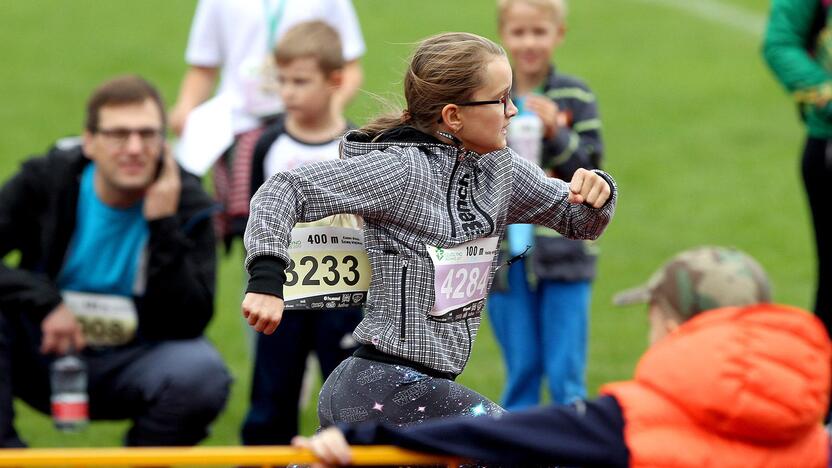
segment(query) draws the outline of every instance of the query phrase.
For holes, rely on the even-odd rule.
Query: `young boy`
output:
[[[340,136],[349,128],[344,117],[331,112],[331,100],[341,84],[344,63],[338,33],[324,22],[314,21],[300,24],[288,30],[278,43],[275,51],[280,95],[286,110],[265,130],[254,151],[251,187],[255,190],[274,173],[293,169],[310,162],[337,159]],[[315,350],[325,379],[339,363],[353,352],[356,344],[350,335],[361,319],[361,308],[340,303],[330,308],[322,303],[314,309],[301,305],[295,310],[287,311],[277,332],[272,335],[258,334],[249,413],[242,428],[242,441],[246,445],[285,444],[298,432],[298,402],[307,357],[310,351]],[[354,218],[338,217],[304,225],[355,227]],[[325,259],[318,271],[328,273]],[[332,275],[324,276],[318,281],[331,279]]]
[[[525,225],[511,225],[508,230],[504,256],[518,258],[497,281],[489,299],[488,308],[494,331],[503,351],[507,369],[507,383],[502,403],[506,409],[519,409],[539,404],[541,380],[546,375],[552,400],[561,404],[586,397],[585,374],[587,325],[592,281],[595,275],[596,252],[588,241],[566,239],[550,229]],[[498,0],[500,36],[513,64],[514,79],[512,92],[520,113],[509,129],[509,146],[523,156],[533,160],[552,176],[569,182],[577,168],[599,169],[602,153],[599,118],[594,96],[587,86],[576,78],[558,73],[550,62],[553,51],[561,44],[565,33],[565,0]],[[527,118],[532,120],[532,133],[528,133]],[[528,258],[522,257],[528,248]]]

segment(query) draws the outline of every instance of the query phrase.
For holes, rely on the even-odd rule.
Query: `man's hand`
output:
[[[159,162],[162,165],[160,174],[155,181],[150,185],[145,194],[144,203],[144,217],[149,221],[164,218],[176,214],[180,197],[181,187],[181,181],[178,167],[170,152],[166,144]]]
[[[599,208],[603,206],[609,198],[611,193],[611,189],[609,184],[605,179],[594,172],[579,167],[574,174],[569,185],[570,191],[568,201],[574,204],[585,203],[595,208]]]
[[[254,329],[267,335],[274,333],[282,318],[284,307],[284,303],[283,299],[268,294],[252,293],[246,293],[241,307],[243,316]]]
[[[68,307],[63,302],[47,315],[41,323],[42,337],[42,341],[40,351],[44,354],[48,354],[52,353],[60,355],[65,355],[72,347],[76,352],[84,348],[86,344],[82,331],[82,327]]]
[[[294,437],[291,442],[293,446],[311,450],[325,465],[313,465],[316,466],[343,465],[349,465],[351,461],[351,454],[349,445],[340,430],[334,427],[330,427],[310,438],[299,436]]]

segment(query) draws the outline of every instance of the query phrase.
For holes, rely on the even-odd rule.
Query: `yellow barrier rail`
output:
[[[310,450],[283,446],[264,446],[260,447],[210,447],[118,448],[50,449],[0,449],[0,467],[85,467],[118,466],[144,467],[151,466],[214,466],[218,465],[235,466],[239,465],[268,467],[282,465],[315,463],[317,459]],[[429,455],[389,446],[352,446],[352,463],[356,465],[441,465],[456,467],[461,464],[461,460],[453,457]]]

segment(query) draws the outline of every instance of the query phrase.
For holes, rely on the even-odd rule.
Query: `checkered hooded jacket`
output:
[[[447,249],[475,239],[494,236],[503,238],[507,223],[531,223],[545,225],[572,239],[597,239],[613,217],[618,192],[611,176],[596,170],[612,187],[612,198],[600,209],[568,203],[568,185],[561,180],[547,177],[543,171],[507,148],[481,155],[450,145],[407,126],[388,132],[372,141],[360,130],[347,133],[341,143],[341,159],[317,163],[274,175],[256,192],[251,203],[251,213],[244,238],[247,251],[246,265],[251,273],[260,261],[285,267],[289,262],[287,248],[294,223],[314,221],[340,212],[363,216],[365,244],[371,266],[372,277],[363,319],[353,334],[358,342],[373,345],[378,351],[414,362],[443,373],[460,374],[467,363],[481,320],[479,311],[455,317],[436,317],[430,314],[435,302],[435,270],[426,245]],[[489,270],[488,288],[499,262],[495,257]]]

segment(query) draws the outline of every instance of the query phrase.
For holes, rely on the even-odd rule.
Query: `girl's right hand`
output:
[[[284,301],[279,297],[267,294],[253,293],[246,293],[241,306],[243,316],[254,329],[267,335],[274,333],[282,318],[284,307]]]
[[[611,196],[612,190],[609,183],[602,177],[596,173],[582,168],[578,168],[573,175],[569,185],[569,190],[568,199],[569,203],[577,204],[584,203],[597,209],[602,207]]]
[[[348,465],[351,461],[351,454],[349,445],[340,430],[335,427],[330,427],[310,438],[299,436],[294,437],[291,442],[293,446],[311,450],[326,466],[333,465]]]

